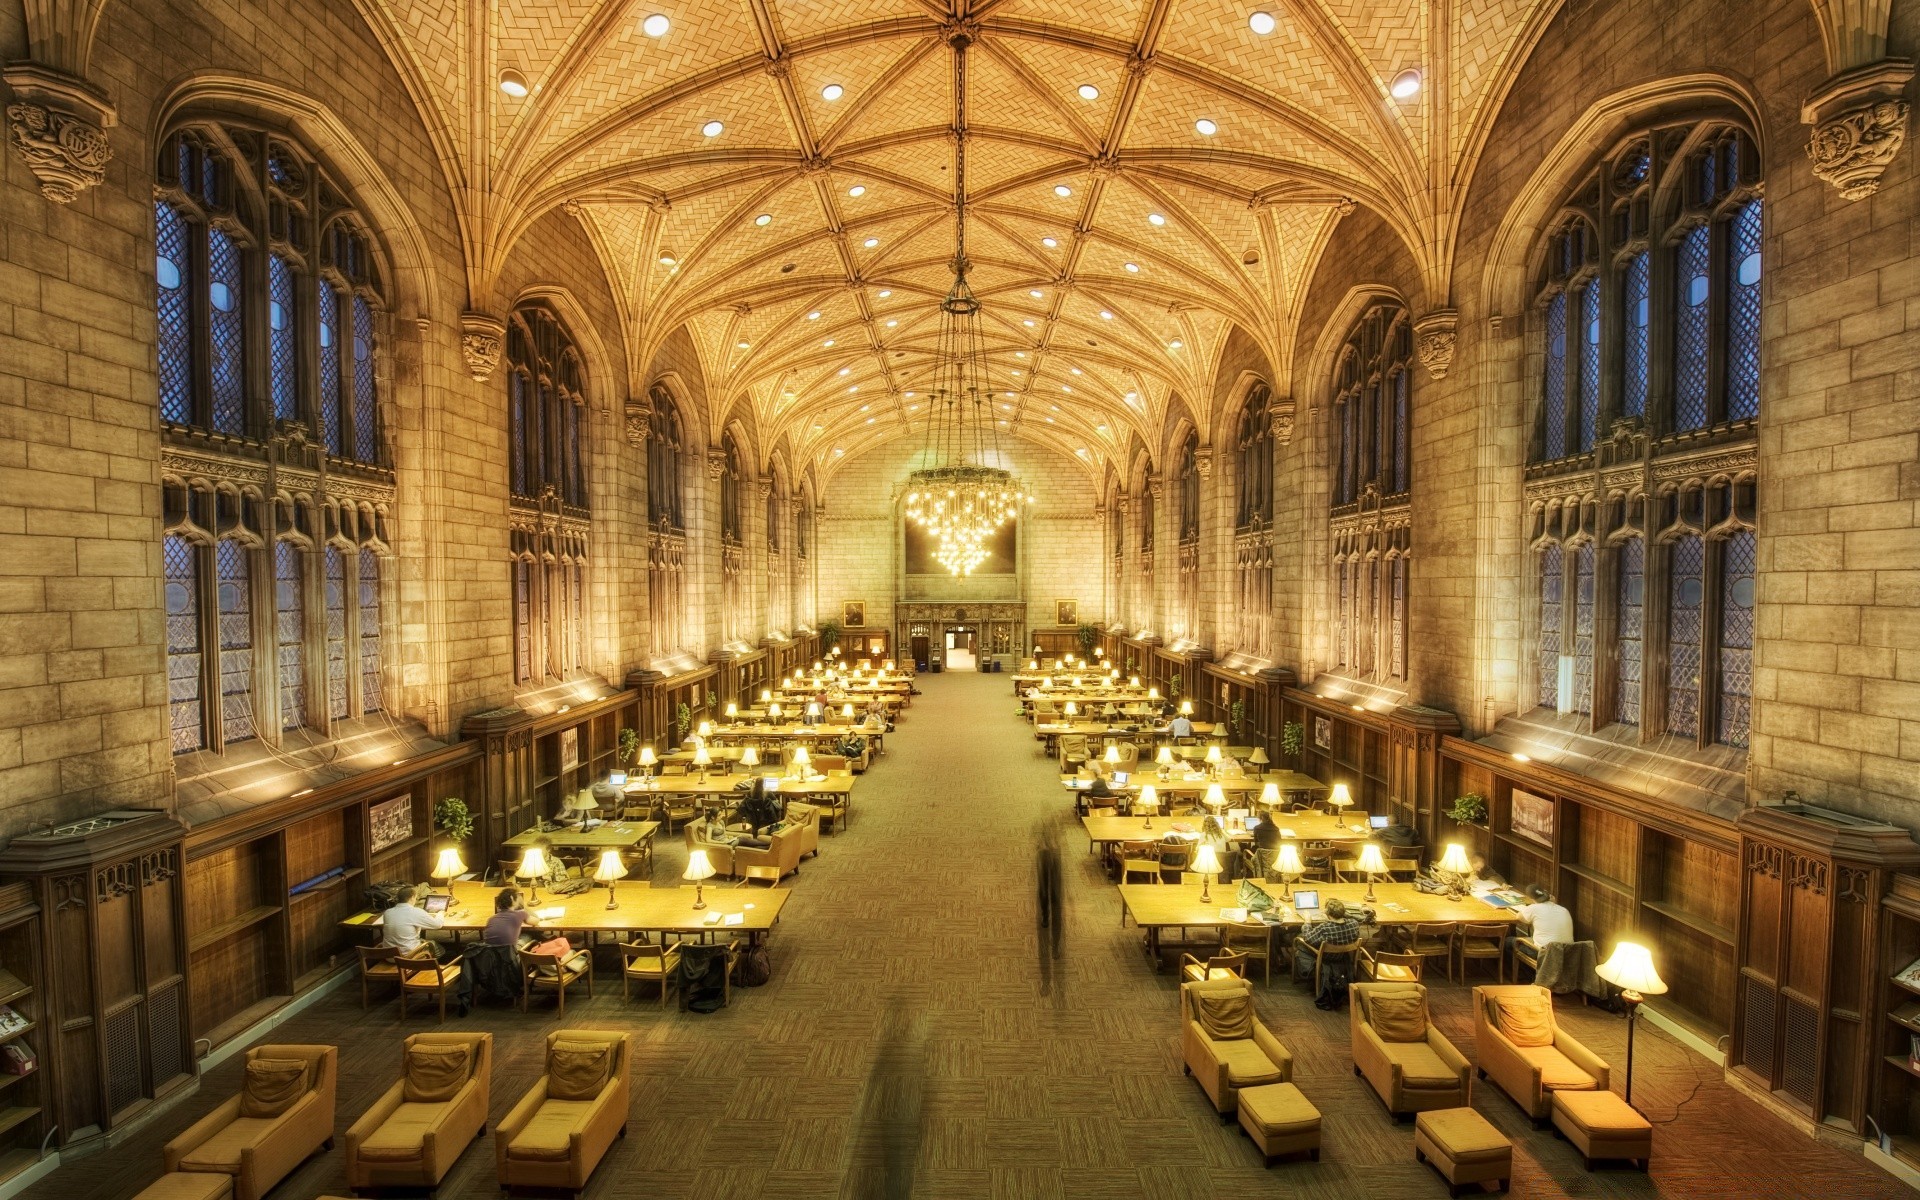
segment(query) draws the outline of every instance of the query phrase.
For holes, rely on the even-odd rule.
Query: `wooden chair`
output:
[[[1159,841],[1149,840],[1121,842],[1118,853],[1120,862],[1120,883],[1134,882],[1133,876],[1137,874],[1146,876],[1141,882],[1157,884],[1164,882],[1161,875],[1162,864],[1159,855]]]
[[[622,962],[623,999],[630,999],[631,984],[635,981],[658,984],[661,1008],[665,1009],[670,991],[677,986],[681,953],[678,945],[669,946],[643,943],[624,943],[619,946]]]
[[[1189,870],[1194,856],[1196,843],[1163,841],[1158,843],[1158,855],[1162,872],[1184,873]]]
[[[393,964],[393,960],[398,953],[397,947],[381,945],[357,947],[363,1012],[369,1008],[369,985],[371,981],[392,982],[397,983],[400,978],[399,970]]]
[[[1537,978],[1541,954],[1541,948],[1528,937],[1516,937],[1513,948],[1514,970],[1515,981],[1519,982],[1519,972],[1523,966],[1531,970]]]
[[[1418,955],[1387,951],[1377,951],[1363,945],[1358,952],[1356,963],[1359,975],[1370,981],[1388,983],[1420,983],[1425,957]]]
[[[1340,944],[1307,944],[1306,948],[1314,960],[1312,979],[1312,994],[1317,998],[1320,992],[1323,972],[1329,959],[1336,959],[1345,955],[1351,960],[1361,946],[1361,941],[1357,940],[1353,942]]]
[[[1503,923],[1469,923],[1459,926],[1457,942],[1461,981],[1466,981],[1469,960],[1487,961],[1491,960],[1496,963],[1499,980],[1503,985],[1506,981],[1505,939],[1510,927]]]
[[[1184,982],[1199,982],[1230,977],[1246,978],[1250,955],[1224,950],[1203,960],[1190,953],[1183,953],[1181,957],[1181,975]]]
[[[529,1012],[531,994],[537,990],[551,990],[556,993],[559,1014],[563,1016],[566,990],[573,983],[585,978],[589,999],[594,995],[590,961],[584,969],[572,967],[573,955],[561,957],[549,954],[535,954],[523,950],[515,952],[523,977],[522,1009]]]
[[[444,1024],[447,998],[459,979],[462,968],[459,959],[444,963],[434,958],[429,952],[416,955],[395,955],[392,962],[400,978],[400,1015],[402,1020],[406,1018],[410,997],[423,995],[437,997],[439,1022]]]
[[[683,826],[699,814],[699,807],[695,796],[682,794],[664,795],[659,798],[660,808],[670,835],[675,832],[674,822],[678,821]]]
[[[1237,952],[1252,957],[1262,965],[1264,983],[1271,986],[1272,928],[1262,921],[1252,920],[1245,922],[1228,922],[1221,927],[1221,953]]]
[[[1423,922],[1407,927],[1403,936],[1405,941],[1399,948],[1400,952],[1425,958],[1439,957],[1443,961],[1450,983],[1453,979],[1453,963],[1457,931],[1457,927],[1450,923]]]

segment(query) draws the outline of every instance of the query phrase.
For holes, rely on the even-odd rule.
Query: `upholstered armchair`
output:
[[[379,1188],[436,1188],[468,1145],[484,1131],[489,1108],[492,1034],[435,1032],[412,1035],[403,1042],[402,1075],[346,1132],[347,1184],[357,1192]]]
[[[257,1046],[246,1053],[243,1090],[171,1140],[162,1150],[166,1171],[223,1174],[233,1177],[233,1200],[257,1200],[317,1151],[332,1147],[337,1083],[337,1047],[293,1044]]]
[[[616,1138],[625,1135],[629,1111],[629,1039],[626,1033],[601,1030],[559,1030],[547,1036],[547,1071],[495,1127],[498,1184],[509,1195],[515,1187],[563,1190],[578,1195]]]
[[[1291,1081],[1292,1060],[1291,1054],[1259,1020],[1254,1011],[1251,982],[1242,978],[1228,978],[1181,984],[1181,1035],[1184,1070],[1197,1079],[1225,1123],[1232,1121],[1237,1110],[1238,1091],[1244,1088]]]
[[[769,845],[763,848],[742,844],[733,848],[733,873],[749,878],[766,880],[770,885],[776,884],[787,875],[797,873],[804,834],[799,829],[784,829],[768,836]]]
[[[798,836],[800,857],[818,856],[820,846],[820,834],[817,809],[813,804],[790,800],[785,809],[784,818],[788,827],[796,832]]]
[[[709,863],[718,875],[731,876],[736,873],[733,861],[735,846],[730,843],[710,840],[709,822],[703,818],[688,821],[683,830],[686,846],[690,854],[694,850],[706,850]]]
[[[1396,1118],[1429,1110],[1469,1106],[1471,1066],[1430,1021],[1423,984],[1357,983],[1351,985],[1350,1032],[1355,1074],[1364,1076]]]
[[[1553,1091],[1610,1090],[1610,1066],[1556,1026],[1550,992],[1544,987],[1529,985],[1482,985],[1472,990],[1479,1077],[1491,1080],[1525,1110],[1538,1127],[1544,1128],[1551,1118]]]

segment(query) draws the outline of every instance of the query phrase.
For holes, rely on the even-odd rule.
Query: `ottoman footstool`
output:
[[[133,1200],[227,1200],[233,1193],[233,1178],[225,1174],[210,1172],[169,1172],[140,1192]]]
[[[1590,1172],[1597,1160],[1628,1160],[1645,1172],[1649,1169],[1652,1141],[1651,1124],[1612,1091],[1556,1091],[1553,1095],[1551,1120],[1556,1130],[1579,1150]]]
[[[1278,1157],[1307,1151],[1312,1161],[1318,1161],[1322,1115],[1293,1083],[1276,1083],[1239,1089],[1237,1096],[1239,1124],[1261,1150],[1267,1166],[1271,1166]]]
[[[1415,1130],[1415,1159],[1430,1163],[1450,1185],[1450,1195],[1458,1198],[1467,1187],[1494,1181],[1497,1191],[1506,1191],[1512,1174],[1512,1146],[1510,1141],[1473,1109],[1459,1107],[1418,1113]]]

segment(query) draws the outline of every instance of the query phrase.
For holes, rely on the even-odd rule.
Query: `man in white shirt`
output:
[[[1516,910],[1521,920],[1529,929],[1528,938],[1537,946],[1544,947],[1550,944],[1575,941],[1573,921],[1569,910],[1556,902],[1543,887],[1533,886],[1528,893],[1533,902]]]
[[[1169,727],[1169,734],[1175,738],[1189,738],[1195,735],[1192,721],[1185,714],[1179,714],[1174,717]]]
[[[424,944],[432,945],[438,958],[438,944],[426,943],[422,930],[442,928],[442,918],[415,905],[416,889],[407,885],[397,895],[395,904],[383,913],[382,945],[396,947],[403,954],[411,954]]]

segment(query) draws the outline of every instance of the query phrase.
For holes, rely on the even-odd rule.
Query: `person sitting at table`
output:
[[[518,888],[508,887],[500,890],[496,895],[494,913],[485,924],[481,940],[488,945],[515,946],[525,926],[538,925],[538,918],[526,909],[524,897]]]
[[[1360,925],[1349,917],[1347,907],[1341,899],[1334,897],[1325,901],[1325,919],[1306,926],[1295,940],[1294,977],[1313,974],[1316,958],[1311,947],[1352,944],[1360,940]],[[1345,995],[1344,981],[1337,989],[1329,985],[1330,979],[1323,979],[1322,995],[1316,997],[1316,1006],[1323,1008],[1335,1007],[1339,1001],[1333,997]]]
[[[1573,921],[1570,911],[1555,901],[1553,896],[1543,887],[1536,885],[1527,890],[1532,902],[1514,910],[1526,932],[1525,936],[1536,946],[1543,948],[1556,942],[1571,942],[1575,940]]]
[[[417,889],[411,885],[403,886],[395,895],[393,905],[383,912],[381,945],[395,948],[403,955],[415,955],[423,946],[427,947],[436,959],[444,956],[441,944],[424,939],[423,930],[443,928],[443,917],[426,911],[415,904]]]
[[[1083,794],[1088,801],[1113,799],[1116,795],[1108,778],[1106,764],[1097,760],[1087,765],[1092,777],[1092,781]]]
[[[562,883],[571,877],[571,870],[561,858],[555,845],[550,837],[542,835],[536,838],[534,844],[541,850],[546,867],[545,876],[538,882],[551,886]]]
[[[1175,715],[1169,726],[1169,734],[1176,739],[1189,738],[1194,736],[1193,722],[1183,713]]]
[[[1202,820],[1199,838],[1196,844],[1196,854],[1199,845],[1211,845],[1215,852],[1216,858],[1222,865],[1220,876],[1218,882],[1226,882],[1233,879],[1232,864],[1228,851],[1228,839],[1224,824],[1219,816],[1210,813]]]
[[[1507,880],[1497,872],[1491,869],[1486,858],[1483,854],[1476,853],[1471,855],[1469,861],[1471,870],[1467,878],[1468,890],[1478,896],[1508,886]]]

